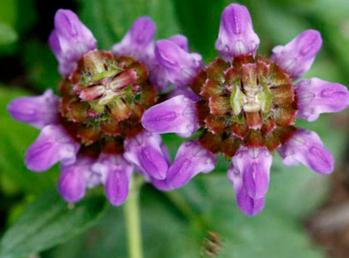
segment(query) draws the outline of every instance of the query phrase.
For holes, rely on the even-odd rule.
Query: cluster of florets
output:
[[[296,118],[315,121],[321,113],[339,112],[349,105],[349,93],[345,86],[315,78],[294,82],[310,68],[322,44],[320,33],[313,30],[303,32],[286,45],[274,47],[271,59],[256,54],[260,41],[253,29],[252,20],[246,7],[232,3],[223,12],[216,47],[221,56],[206,67],[200,55],[188,52],[188,42],[184,36],[177,35],[167,40],[154,41],[155,26],[149,17],[138,18],[120,43],[114,45],[111,52],[96,50],[96,41],[91,33],[70,10],[58,10],[55,19],[55,28],[49,39],[50,45],[59,62],[59,70],[63,77],[59,99],[49,89],[43,96],[16,99],[7,107],[15,119],[42,129],[40,136],[26,153],[26,165],[34,171],[44,171],[59,161],[63,166],[58,188],[65,200],[74,202],[83,198],[86,189],[104,183],[107,197],[112,204],[119,205],[126,200],[132,173],[136,171],[160,190],[167,191],[183,186],[199,173],[208,173],[214,170],[218,154],[224,154],[232,163],[228,173],[228,178],[235,188],[237,205],[246,215],[254,215],[263,209],[269,183],[273,152],[277,149],[286,166],[302,163],[319,173],[327,174],[333,171],[334,160],[316,133],[295,127]],[[166,148],[159,134],[174,133],[182,137],[191,136],[200,129],[198,139],[184,142],[179,148],[172,164]],[[166,97],[158,95],[171,84],[175,87]]]
[[[117,58],[111,52],[99,51],[95,50],[86,53],[78,63],[78,65],[71,75],[63,80],[60,86],[61,101],[60,112],[63,126],[71,136],[85,146],[92,146],[96,149],[102,149],[104,153],[111,154],[122,154],[124,151],[123,140],[134,136],[143,131],[140,121],[145,109],[155,104],[157,96],[155,87],[148,80],[148,69],[140,62],[135,60],[131,57],[123,57]]]
[[[196,103],[197,116],[200,126],[206,128],[198,141],[213,153],[221,152],[232,158],[242,143],[245,147],[265,147],[272,152],[289,138],[295,130],[292,125],[296,118],[297,104],[291,78],[274,63],[261,56],[255,58],[251,55],[238,57],[231,63],[218,59],[211,63],[205,70],[201,70],[199,74],[189,86],[202,99]]]
[[[169,164],[168,152],[159,135],[145,130],[140,123],[144,111],[157,102],[161,92],[169,87],[169,83],[155,57],[154,46],[155,25],[149,17],[138,18],[122,41],[114,45],[111,51],[97,51],[97,43],[92,34],[80,21],[74,13],[68,10],[58,10],[55,17],[55,27],[49,38],[50,45],[59,63],[59,71],[63,78],[59,88],[60,97],[54,95],[52,90],[47,90],[42,96],[17,98],[9,104],[8,110],[15,119],[29,124],[42,130],[38,138],[28,149],[26,155],[26,164],[29,169],[39,172],[47,170],[57,162],[61,162],[61,175],[58,185],[59,191],[65,200],[72,202],[78,201],[84,197],[86,189],[104,184],[107,197],[113,205],[120,205],[126,200],[133,172],[137,172],[156,187],[163,190],[169,189],[165,181]],[[187,49],[187,39],[181,35],[176,35],[169,39],[184,49]]]

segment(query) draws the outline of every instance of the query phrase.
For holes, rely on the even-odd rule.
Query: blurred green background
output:
[[[66,0],[56,1],[34,0],[0,0],[0,237],[0,258],[40,257],[44,258],[109,257],[127,257],[123,209],[109,206],[106,202],[101,189],[90,192],[84,201],[72,207],[62,201],[55,191],[59,170],[57,166],[45,173],[35,174],[24,167],[24,152],[40,132],[10,118],[6,111],[6,104],[15,97],[42,93],[47,87],[56,89],[61,77],[57,72],[57,63],[47,44],[47,38],[53,26],[54,13],[59,8],[68,8],[78,13],[82,20],[91,30],[99,42],[99,48],[108,49],[123,37],[135,18],[145,15],[151,16],[158,26],[157,39],[165,38],[177,33],[183,33],[189,38],[191,50],[201,53],[208,63],[217,56],[214,45],[218,32],[221,11],[232,1],[218,0]],[[255,217],[250,218],[240,213],[235,205],[233,189],[226,177],[227,164],[222,158],[215,172],[205,176],[198,176],[184,188],[170,193],[161,193],[148,185],[142,188],[141,200],[142,224],[145,258],[185,258],[208,257],[205,252],[207,232],[215,232],[223,238],[217,257],[250,258],[292,258],[349,257],[349,239],[341,242],[342,246],[330,245],[327,240],[317,244],[310,236],[319,234],[308,229],[312,223],[311,217],[316,217],[338,205],[344,204],[349,200],[346,185],[343,196],[334,201],[338,187],[334,178],[317,175],[303,166],[288,168],[282,166],[280,158],[275,155],[265,211]],[[273,46],[286,43],[304,30],[312,28],[321,31],[324,41],[323,47],[307,77],[317,77],[349,86],[349,0],[240,0],[250,10],[256,31],[261,40],[260,54],[269,55]],[[316,130],[337,159],[336,174],[342,175],[345,186],[348,154],[349,113],[343,112],[335,115],[324,115],[316,122],[309,124],[300,122],[301,126]],[[172,157],[181,140],[172,135],[163,137],[171,148]],[[348,228],[349,217],[344,217],[343,226]],[[327,202],[327,208],[320,210]]]

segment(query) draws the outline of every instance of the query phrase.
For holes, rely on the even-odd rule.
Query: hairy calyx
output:
[[[65,77],[60,86],[61,100],[60,111],[61,117],[61,121],[69,134],[77,141],[85,146],[89,146],[93,148],[98,152],[102,151],[106,153],[123,153],[123,143],[124,139],[134,136],[143,130],[140,121],[145,109],[156,103],[156,92],[154,86],[148,82],[148,70],[142,63],[137,61],[130,57],[123,57],[117,58],[111,52],[94,50],[86,53],[78,63],[77,67],[70,76]]]
[[[241,144],[250,147],[267,147],[270,151],[274,150],[289,138],[295,130],[293,126],[296,117],[297,107],[297,99],[293,89],[292,80],[285,72],[274,63],[262,56],[254,57],[250,55],[235,58],[231,64],[226,62],[221,59],[217,59],[208,66],[206,70],[202,70],[191,85],[192,90],[203,99],[196,104],[200,124],[206,129],[199,140],[203,145],[214,153],[220,151],[226,155],[232,157]]]

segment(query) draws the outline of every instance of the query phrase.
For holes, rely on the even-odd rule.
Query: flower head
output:
[[[238,207],[246,214],[254,215],[262,210],[269,183],[269,175],[272,159],[271,153],[276,149],[280,153],[286,166],[302,163],[319,173],[327,174],[333,170],[334,161],[332,156],[325,148],[317,134],[294,127],[296,119],[301,118],[314,122],[321,113],[336,112],[348,107],[349,101],[349,93],[345,86],[320,80],[316,78],[294,82],[308,70],[321,46],[322,40],[319,32],[312,30],[305,31],[285,46],[279,46],[273,49],[273,54],[270,59],[256,53],[260,41],[253,29],[250,15],[246,7],[236,4],[231,4],[223,11],[216,47],[221,56],[204,68],[198,61],[196,54],[189,54],[168,40],[159,41],[156,46],[156,56],[168,74],[172,83],[181,85],[182,94],[154,106],[146,111],[142,119],[142,124],[146,129],[155,133],[175,133],[189,137],[198,129],[202,129],[194,150],[188,150],[186,155],[190,156],[189,152],[202,153],[209,151],[204,160],[214,160],[214,156],[219,152],[233,161],[227,176],[234,185]],[[172,183],[173,187],[181,186],[198,173],[212,171],[212,166],[204,166],[200,159],[192,159],[192,164],[185,166],[181,165],[187,157],[180,155],[183,146],[179,148],[178,157],[169,169],[168,183],[179,181],[171,179],[173,175],[182,180],[177,184]],[[192,93],[196,94],[197,99],[190,97]]]
[[[50,45],[59,63],[59,72],[64,76],[59,86],[59,96],[54,95],[52,90],[48,90],[40,97],[26,97],[13,100],[8,106],[8,110],[15,119],[41,129],[40,135],[26,152],[26,164],[29,169],[39,172],[47,170],[57,162],[61,162],[61,175],[58,185],[59,191],[64,199],[73,203],[84,197],[86,189],[104,183],[107,198],[114,205],[121,205],[127,198],[129,185],[133,172],[136,171],[160,189],[167,189],[166,183],[160,183],[166,179],[169,163],[167,150],[163,145],[161,137],[155,133],[148,132],[140,125],[144,111],[159,101],[159,92],[168,81],[157,69],[163,69],[160,63],[156,62],[154,45],[155,25],[149,17],[138,18],[122,41],[113,47],[113,52],[96,50],[96,41],[92,34],[71,10],[58,10],[55,16],[55,28],[49,38]],[[170,39],[183,49],[187,49],[187,41],[184,36],[176,35]],[[162,76],[160,82],[151,78],[160,78],[158,74]]]

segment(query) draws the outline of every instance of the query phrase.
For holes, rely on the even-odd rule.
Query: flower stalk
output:
[[[125,219],[126,231],[128,246],[128,250],[129,258],[143,258],[142,235],[141,229],[140,210],[140,198],[139,200],[140,194],[140,190],[144,182],[143,178],[139,176],[133,178],[132,184],[131,182],[130,187],[128,198],[124,206],[124,215]]]

